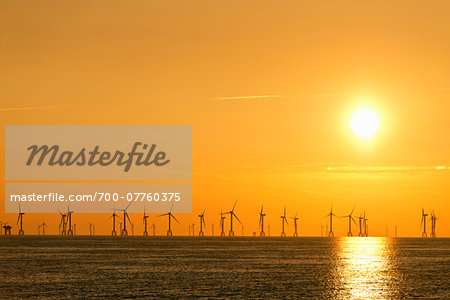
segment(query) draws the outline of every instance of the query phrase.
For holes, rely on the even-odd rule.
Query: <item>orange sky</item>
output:
[[[377,1],[372,3],[351,1],[166,1],[77,1],[73,2],[49,1],[3,1],[0,5],[0,123],[8,124],[193,124],[193,205],[195,214],[178,215],[183,224],[174,226],[174,234],[187,234],[188,223],[198,222],[197,213],[206,208],[206,225],[215,223],[217,234],[220,209],[229,209],[238,197],[237,214],[244,222],[246,235],[257,230],[258,212],[262,203],[266,207],[272,235],[278,235],[281,227],[280,216],[286,203],[290,217],[298,211],[301,235],[320,235],[320,225],[325,226],[331,200],[338,215],[348,214],[354,204],[357,214],[366,209],[371,235],[384,235],[386,225],[392,235],[396,224],[400,235],[419,236],[420,208],[434,209],[439,218],[437,232],[439,236],[450,236],[450,117],[450,25],[448,1],[407,1]],[[357,140],[349,128],[351,112],[363,106],[369,106],[379,114],[381,125],[376,137],[368,141]],[[79,233],[88,233],[90,221],[96,223],[98,233],[110,233],[106,215],[73,215]],[[57,215],[28,215],[24,217],[25,233],[35,233],[37,223],[44,219],[49,226],[48,233],[56,233]],[[158,235],[164,232],[166,220],[151,215],[150,223],[156,222]],[[335,235],[346,235],[346,223],[343,219],[335,222]],[[133,215],[136,225],[135,233],[142,233],[141,216]],[[5,215],[2,203],[0,220],[15,220],[17,215]],[[4,130],[1,130],[1,152],[4,158]],[[4,171],[2,173],[0,193],[4,196]],[[247,98],[266,95],[274,97]],[[292,234],[292,224],[287,233]]]

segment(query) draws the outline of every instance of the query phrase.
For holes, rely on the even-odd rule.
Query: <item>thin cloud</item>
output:
[[[354,94],[346,93],[319,93],[315,94],[299,95],[287,96],[279,94],[269,95],[256,95],[234,96],[230,96],[218,97],[212,99],[214,100],[248,100],[267,99],[280,98],[293,99],[314,98],[318,98],[341,97],[345,97],[353,95]]]
[[[324,172],[334,173],[349,174],[353,173],[356,174],[370,174],[393,173],[410,173],[408,174],[419,173],[432,172],[450,170],[450,168],[445,166],[382,166],[378,167],[364,166],[358,166],[348,165],[346,166],[329,166],[323,169]]]
[[[283,96],[281,95],[250,95],[246,96],[232,96],[218,97],[213,99],[216,100],[228,100],[253,99],[257,99],[276,98],[280,98]]]
[[[421,89],[427,89],[437,91],[446,91],[450,90],[450,88],[449,87],[445,87],[429,86],[420,86]]]

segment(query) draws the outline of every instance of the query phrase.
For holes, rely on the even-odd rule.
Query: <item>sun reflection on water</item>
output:
[[[382,299],[395,297],[398,293],[401,276],[397,270],[395,264],[395,252],[392,246],[393,241],[386,238],[361,238],[354,237],[339,239],[337,243],[335,264],[334,269],[335,297],[340,298],[369,299]]]

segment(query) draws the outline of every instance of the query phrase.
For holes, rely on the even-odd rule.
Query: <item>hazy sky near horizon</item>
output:
[[[450,55],[450,2],[445,1],[140,1],[38,1],[0,1],[0,119],[3,126],[11,124],[193,124],[193,214],[180,216],[181,225],[175,225],[174,234],[187,234],[188,223],[198,222],[197,213],[205,208],[208,231],[214,222],[217,234],[220,209],[228,210],[238,198],[237,214],[244,222],[246,235],[257,231],[258,211],[263,203],[267,211],[272,235],[278,235],[281,225],[280,216],[286,204],[289,216],[299,213],[301,235],[319,235],[332,201],[337,215],[347,215],[355,204],[357,214],[365,210],[368,215],[371,235],[384,235],[386,225],[391,235],[396,224],[401,235],[419,236],[420,208],[434,209],[438,217],[438,235],[450,236]],[[353,135],[349,124],[352,113],[360,107],[371,107],[380,117],[380,128],[374,138],[362,142]],[[105,216],[74,215],[80,233],[88,233],[89,222],[97,223],[97,233],[108,233],[110,225]],[[26,232],[36,232],[36,224],[45,216],[28,214],[24,218]],[[163,234],[167,221],[152,215],[149,223],[157,222],[157,233]],[[45,215],[50,232],[55,232],[58,221],[57,215]],[[336,221],[335,235],[345,235],[347,222]],[[6,215],[0,210],[0,220],[16,220],[16,215]],[[136,232],[141,233],[141,216],[136,215]],[[1,184],[0,193],[4,196],[4,184]],[[4,129],[0,135],[4,144]],[[4,171],[0,178],[4,182]]]

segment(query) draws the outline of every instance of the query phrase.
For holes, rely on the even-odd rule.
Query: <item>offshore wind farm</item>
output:
[[[220,231],[220,237],[235,237],[235,226],[236,220],[243,228],[245,220],[241,221],[236,214],[236,206],[239,201],[235,201],[231,210],[226,212],[221,211],[216,218],[209,219],[208,222],[211,226],[211,230],[208,235],[206,224],[205,209],[199,214],[197,222],[189,223],[188,236],[214,236],[214,226],[216,222]],[[338,216],[333,211],[333,206],[331,206],[330,211],[323,219],[326,219],[327,237],[335,237],[335,232],[333,228],[333,223],[336,229],[336,223],[333,219],[346,219],[348,228],[345,234],[337,235],[342,236],[354,237],[352,225],[357,226],[358,233],[355,236],[360,237],[369,237],[369,230],[368,219],[366,215],[366,210],[362,210],[358,217],[354,217],[355,205],[348,215]],[[135,224],[127,210],[134,202],[130,202],[125,208],[121,209],[112,208],[113,212],[105,221],[110,222],[111,226],[110,231],[96,234],[116,236],[128,236],[127,223],[132,229],[131,235],[134,235],[134,228]],[[280,217],[281,228],[279,236],[275,234],[272,236],[290,237],[301,237],[302,235],[299,229],[299,219],[297,211],[292,217],[287,214],[287,207],[284,205],[283,213]],[[431,209],[428,214],[422,207],[421,211],[420,226],[418,232],[422,238],[437,238],[437,218],[435,212]],[[58,211],[59,215],[58,229],[53,234],[64,236],[73,236],[76,231],[76,226],[73,222],[74,211],[70,210],[70,206],[67,206],[67,212]],[[10,221],[0,221],[1,230],[0,235],[9,235],[14,234],[17,228],[17,235],[25,235],[24,226],[24,213],[20,204],[17,216],[16,228],[8,223]],[[262,205],[260,211],[254,214],[255,218],[258,218],[258,227],[253,231],[253,236],[266,237],[266,232],[270,232],[270,223],[265,226],[264,219],[270,216],[270,212],[264,211],[264,205]],[[181,225],[173,212],[174,202],[167,213],[157,215],[156,217],[162,217],[167,216],[167,230],[164,234],[169,237],[176,235],[172,220]],[[143,228],[142,234],[138,233],[136,235],[149,236],[148,230],[149,222],[153,221],[152,226],[153,233],[152,236],[156,236],[155,232],[156,224],[145,207],[141,216]],[[43,221],[38,226],[38,231],[37,235],[45,234],[45,229],[48,225]],[[95,224],[89,222],[89,235],[95,235]],[[319,227],[315,236],[324,236],[323,229],[323,223]],[[395,233],[395,237],[398,237],[398,226],[394,223]],[[288,218],[293,220],[292,228],[289,232],[289,225]],[[227,222],[229,225],[229,230],[227,235],[225,230]],[[123,212],[122,217],[115,212]],[[138,216],[139,214],[133,212],[132,216]],[[179,237],[187,234],[179,233]],[[120,231],[117,230],[117,225],[119,225]],[[197,224],[197,232],[194,230]],[[47,234],[51,234],[47,229]],[[242,228],[242,236],[244,235]]]

